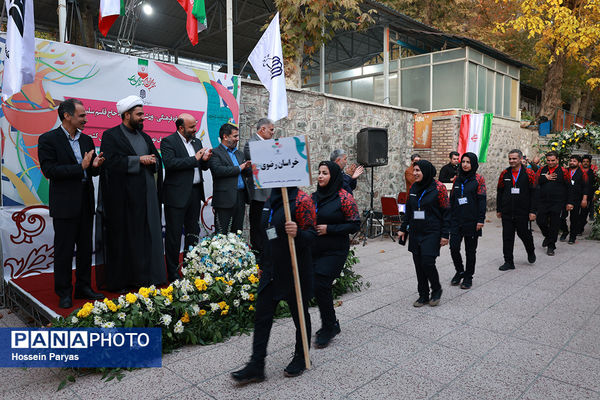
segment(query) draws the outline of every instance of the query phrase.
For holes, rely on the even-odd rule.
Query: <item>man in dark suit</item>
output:
[[[209,162],[209,166],[213,177],[213,193],[212,206],[215,212],[215,228],[217,233],[237,232],[243,229],[245,206],[249,198],[249,189],[248,179],[251,175],[251,161],[245,159],[243,152],[236,148],[239,141],[239,131],[236,125],[227,123],[221,126],[219,133],[221,144],[213,149],[213,154]]]
[[[165,178],[163,184],[163,197],[165,208],[166,230],[165,246],[168,280],[171,282],[179,278],[178,270],[182,228],[185,234],[184,245],[184,251],[196,244],[200,231],[199,220],[201,205],[205,200],[202,171],[208,169],[208,161],[212,154],[212,150],[203,148],[200,140],[195,137],[197,121],[192,115],[185,113],[179,116],[175,123],[177,131],[173,134],[162,139],[160,148],[165,170]]]
[[[75,298],[98,300],[103,299],[105,295],[92,291],[91,285],[92,233],[94,209],[94,188],[91,176],[98,176],[98,170],[104,161],[101,153],[96,157],[93,140],[81,132],[87,121],[85,109],[81,101],[71,98],[61,103],[58,108],[58,114],[62,125],[40,136],[38,143],[38,154],[42,172],[49,181],[49,207],[55,233],[54,240],[54,281],[55,291],[59,298],[59,308],[71,308],[73,291],[72,278],[72,264],[73,254],[76,246],[76,267]]]
[[[250,198],[249,216],[250,228],[250,241],[252,249],[259,255],[263,247],[263,235],[261,229],[261,224],[262,210],[265,202],[270,194],[270,189],[256,189],[252,180],[249,186]],[[251,159],[250,152],[249,143],[253,141],[259,141],[272,139],[274,134],[274,124],[269,118],[261,118],[257,123],[257,131],[251,137],[244,147],[244,155],[247,160]]]

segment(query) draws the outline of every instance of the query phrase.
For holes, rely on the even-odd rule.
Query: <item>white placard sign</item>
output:
[[[250,151],[255,188],[270,188],[304,186],[308,186],[311,184],[309,168],[308,146],[304,135],[267,140],[249,142]]]

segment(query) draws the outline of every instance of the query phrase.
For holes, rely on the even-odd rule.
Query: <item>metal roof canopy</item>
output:
[[[446,33],[421,23],[376,1],[365,0],[361,6],[364,11],[374,8],[377,12],[373,16],[376,22],[363,32],[340,32],[325,47],[326,58],[325,67],[328,73],[357,67],[383,53],[383,31],[386,25],[393,31],[398,33],[400,44],[418,53],[468,46],[492,57],[518,67],[533,68],[481,42],[461,36]],[[199,34],[199,42],[195,47],[190,44],[185,28],[186,15],[183,9],[176,0],[144,0],[154,8],[152,16],[142,15],[137,23],[134,42],[137,49],[163,49],[173,56],[226,65],[227,54],[226,27],[226,0],[205,0],[208,29]],[[234,66],[237,74],[262,35],[261,28],[277,10],[272,0],[233,0],[234,46]],[[35,0],[36,27],[41,30],[58,31],[57,0]],[[106,40],[98,33],[97,24],[94,28],[98,42],[111,46],[115,44],[123,16],[112,27]],[[87,4],[94,10],[94,20],[96,24],[100,0],[88,0]],[[311,69],[319,65],[319,58],[316,54],[311,63]],[[67,0],[67,3],[76,3],[81,0]],[[250,71],[252,66],[248,65],[244,71]],[[78,20],[72,20],[71,24],[77,24]],[[304,63],[308,63],[309,59],[305,56]]]

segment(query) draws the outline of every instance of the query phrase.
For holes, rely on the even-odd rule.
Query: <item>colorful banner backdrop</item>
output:
[[[259,188],[271,188],[301,186],[307,186],[311,185],[310,170],[308,152],[308,147],[304,136],[295,136],[276,139],[249,142],[253,173],[255,186]]]
[[[120,123],[115,104],[120,99],[130,95],[137,95],[143,98],[146,115],[145,130],[153,139],[158,149],[163,137],[175,132],[175,120],[180,113],[187,112],[195,116],[199,122],[197,135],[202,141],[204,147],[214,147],[219,144],[218,133],[220,125],[228,121],[239,123],[240,82],[239,77],[91,49],[68,44],[36,39],[36,71],[34,83],[24,86],[21,92],[2,103],[0,114],[0,125],[2,141],[2,204],[6,206],[26,206],[48,203],[48,184],[39,167],[37,148],[38,136],[60,125],[57,110],[60,103],[70,97],[81,99],[88,114],[88,121],[84,133],[90,135],[99,147],[103,131]],[[212,180],[210,174],[205,174],[205,189],[210,196],[212,189]],[[0,51],[4,54],[5,36],[0,36]]]

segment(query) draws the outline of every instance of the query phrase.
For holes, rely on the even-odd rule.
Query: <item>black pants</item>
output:
[[[432,256],[427,256],[416,253],[413,253],[413,261],[414,261],[417,278],[419,296],[428,299],[430,291],[429,290],[431,285],[431,291],[434,292],[441,289],[438,272],[436,268],[435,261],[436,257]]]
[[[506,263],[513,264],[514,260],[513,254],[514,246],[515,232],[523,243],[528,254],[534,253],[534,246],[532,233],[529,229],[529,221],[527,216],[513,217],[506,217],[502,216],[502,229],[503,249],[504,259]]]
[[[558,236],[559,229],[561,222],[561,212],[562,211],[550,208],[541,207],[537,214],[536,220],[539,227],[547,243],[549,248],[555,249]]]
[[[328,276],[319,274],[315,274],[315,296],[320,313],[322,325],[322,328],[332,328],[336,321],[336,316],[333,304],[333,297],[332,288],[335,277]]]
[[[261,201],[251,200],[249,210],[250,234],[250,243],[252,248],[256,253],[257,259],[260,254],[263,248],[263,233],[261,227],[262,211],[265,202]]]
[[[242,232],[244,223],[245,209],[244,190],[236,190],[236,198],[234,207],[228,208],[214,208],[215,214],[215,229],[216,233],[226,234],[230,232],[236,233],[238,230]]]
[[[274,299],[274,291],[273,282],[260,291],[257,297],[251,361],[253,363],[263,366],[267,351],[268,342],[271,329],[273,324],[274,314],[279,301]],[[288,298],[284,299],[288,304],[293,321],[296,328],[296,335],[295,354],[304,355],[297,303],[296,301],[295,292],[292,291]],[[310,315],[308,311],[308,307],[309,299],[303,299],[304,315],[306,326],[308,343],[310,347],[311,327]]]
[[[578,233],[583,233],[583,232],[588,221],[588,217],[592,208],[592,206],[588,200],[588,207],[584,208],[580,208],[579,218]],[[590,198],[590,196],[587,197]]]
[[[579,217],[581,207],[578,201],[577,203],[571,211],[563,211],[561,218],[561,226],[560,228],[562,232],[569,235],[569,239],[574,241],[577,235],[580,231],[579,225],[580,219],[580,215]],[[570,230],[567,224],[567,214],[570,221]]]
[[[464,235],[460,233],[450,235],[450,250],[452,259],[457,272],[464,272],[463,279],[472,279],[475,270],[476,258],[476,253],[478,242],[478,234],[477,232],[472,235]],[[466,271],[464,267],[460,251],[461,243],[463,239],[465,244],[466,262]]]
[[[59,218],[53,218],[54,236],[54,281],[55,293],[60,297],[71,296],[73,291],[72,278],[72,264],[73,256],[76,246],[76,289],[91,288],[92,231],[93,225],[93,216],[86,191],[84,191],[82,203],[81,207],[82,211],[80,217],[67,219]]]
[[[194,246],[198,241],[198,236],[200,232],[199,220],[201,207],[201,197],[202,189],[200,185],[193,185],[190,197],[186,205],[182,208],[165,206],[165,219],[166,223],[165,242],[165,250],[167,269],[167,276],[169,281],[173,281],[179,278],[179,258],[181,242],[182,229],[184,233],[184,254],[187,252],[190,246]]]

